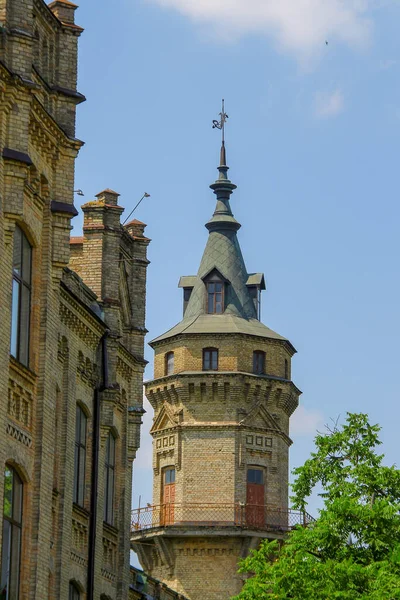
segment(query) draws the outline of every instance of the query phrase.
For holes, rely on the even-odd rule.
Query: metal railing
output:
[[[315,520],[306,512],[300,511],[271,509],[264,506],[245,504],[178,503],[169,503],[158,505],[153,505],[133,510],[131,514],[131,534],[154,528],[167,527],[236,527],[256,529],[267,531],[287,532],[297,525],[306,526]]]

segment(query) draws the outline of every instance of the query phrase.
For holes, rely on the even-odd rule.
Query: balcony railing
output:
[[[297,525],[306,526],[315,521],[307,512],[291,510],[283,510],[271,509],[264,506],[244,504],[178,503],[159,504],[133,510],[131,521],[131,533],[133,534],[155,528],[176,527],[235,527],[257,529],[274,532],[287,532]]]

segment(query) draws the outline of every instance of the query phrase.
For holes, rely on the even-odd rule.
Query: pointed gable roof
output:
[[[150,431],[150,434],[166,429],[177,426],[178,422],[173,412],[166,401],[162,407],[158,415],[155,419],[152,427]]]

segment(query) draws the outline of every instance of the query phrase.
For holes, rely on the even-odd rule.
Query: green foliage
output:
[[[352,600],[400,600],[400,470],[382,465],[383,456],[377,454],[380,426],[369,424],[367,414],[349,414],[344,425],[315,436],[316,450],[302,467],[295,469],[296,480],[293,486],[292,507],[302,510],[306,510],[307,500],[316,485],[321,486],[324,505],[316,522],[307,527],[298,527],[291,531],[282,546],[276,541],[264,541],[259,549],[241,562],[240,572],[253,574],[235,600],[289,599],[300,600],[325,600],[329,599]]]

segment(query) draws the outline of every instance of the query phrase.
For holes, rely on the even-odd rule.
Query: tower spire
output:
[[[222,140],[220,155],[220,163],[218,167],[219,177],[210,187],[214,192],[217,198],[217,204],[213,216],[206,226],[209,231],[229,228],[236,231],[240,228],[240,224],[234,219],[229,202],[230,195],[237,186],[230,181],[228,177],[228,172],[229,168],[226,163],[225,134],[225,124],[228,118],[227,114],[224,107],[224,99],[222,99],[222,109],[219,114],[220,120],[213,120],[212,127],[221,130]]]
[[[222,139],[220,155],[220,167],[226,166],[226,161],[225,138],[225,126],[226,120],[230,117],[225,112],[224,103],[224,99],[222,99],[222,109],[220,113],[220,120],[213,120],[213,123],[212,127],[221,130]]]

